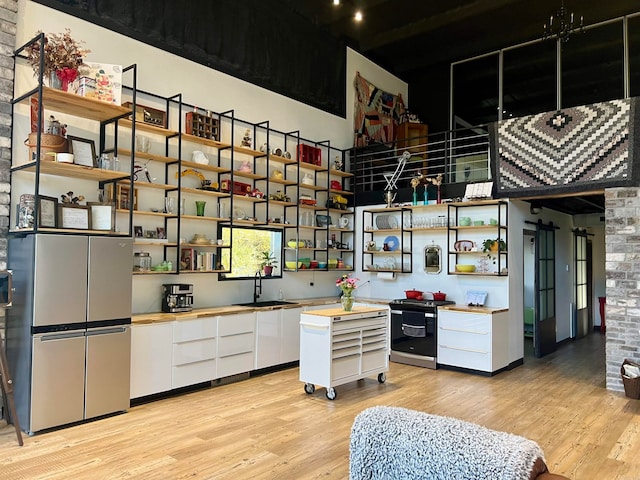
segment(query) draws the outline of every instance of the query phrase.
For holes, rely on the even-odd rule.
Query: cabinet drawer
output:
[[[178,321],[174,322],[173,337],[174,343],[209,338],[215,338],[217,333],[217,317],[205,317],[197,319]]]
[[[344,348],[338,349],[333,348],[332,354],[332,358],[335,359],[347,356],[355,355],[359,355],[360,351],[360,345],[356,345],[354,346],[349,346]]]
[[[385,327],[387,322],[386,316],[381,317],[356,319],[352,320],[347,320],[334,322],[333,326],[335,331],[337,332],[348,329],[358,330],[363,329],[371,329],[379,327]]]
[[[173,365],[179,365],[202,361],[204,360],[215,359],[217,347],[215,338],[208,338],[210,339],[191,341],[193,342],[174,343],[173,348]]]
[[[384,347],[381,349],[375,350],[363,353],[362,358],[362,373],[369,371],[375,370],[379,371],[382,370],[386,370],[388,364],[387,353]]]
[[[233,355],[246,352],[253,352],[255,340],[254,333],[243,333],[235,335],[218,337],[218,352],[219,356]]]
[[[217,373],[217,377],[220,378],[250,371],[254,369],[254,356],[253,352],[249,352],[233,355],[218,358]]]
[[[243,314],[219,317],[218,322],[218,336],[233,335],[249,332],[255,332],[255,313],[247,313]]]
[[[214,359],[199,362],[173,366],[172,371],[172,388],[178,388],[205,382],[210,381],[216,378],[216,360]]]
[[[360,355],[358,354],[332,360],[332,380],[337,380],[346,377],[359,374],[360,359]]]
[[[492,318],[491,314],[468,313],[462,312],[453,312],[445,310],[438,313],[438,326],[450,329],[455,329],[473,332],[491,332],[492,324]]]
[[[438,330],[438,344],[442,344],[464,349],[483,352],[491,352],[492,336],[490,331],[479,331],[464,331],[457,329],[451,329],[440,326]]]
[[[437,361],[442,364],[477,370],[491,372],[491,353],[464,349],[440,344],[438,347],[438,354]]]

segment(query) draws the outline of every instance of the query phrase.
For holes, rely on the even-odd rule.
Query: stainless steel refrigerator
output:
[[[119,237],[41,234],[10,237],[8,248],[8,267],[14,271],[14,308],[7,310],[6,329],[8,361],[14,374],[14,392],[18,416],[22,428],[29,433],[129,409],[132,260],[132,239]]]

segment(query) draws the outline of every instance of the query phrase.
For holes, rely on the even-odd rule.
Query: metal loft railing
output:
[[[410,183],[412,178],[421,174],[427,176],[443,175],[443,183],[444,195],[454,196],[446,186],[489,180],[490,176],[489,161],[489,138],[486,126],[480,126],[431,134],[424,137],[416,137],[387,144],[374,144],[349,150],[350,170],[354,174],[353,189],[356,194],[357,204],[382,203],[382,193],[386,186],[385,174],[389,175],[396,169],[399,157],[407,150],[411,155],[403,172],[397,183],[398,195],[397,201],[409,201]]]

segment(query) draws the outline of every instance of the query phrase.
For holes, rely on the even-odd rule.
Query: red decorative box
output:
[[[298,147],[298,159],[300,162],[307,163],[319,166],[321,165],[321,152],[320,148],[313,147],[309,145],[304,144],[300,144]]]

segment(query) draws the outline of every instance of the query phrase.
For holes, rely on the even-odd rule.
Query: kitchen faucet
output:
[[[262,292],[261,282],[262,278],[261,272],[257,271],[254,277],[254,287],[253,300],[255,304],[256,302]]]

